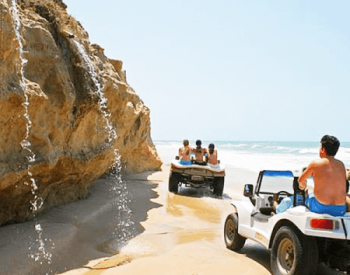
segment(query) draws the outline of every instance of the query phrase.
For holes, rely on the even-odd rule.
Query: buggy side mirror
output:
[[[180,159],[179,156],[175,156],[175,159],[178,160]]]
[[[244,191],[243,195],[246,197],[252,197],[253,195],[253,185],[251,184],[246,184],[244,187]]]

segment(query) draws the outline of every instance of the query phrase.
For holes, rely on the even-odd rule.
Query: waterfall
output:
[[[114,181],[114,182],[110,189],[110,193],[113,197],[113,205],[116,211],[116,216],[117,226],[114,230],[113,233],[118,242],[118,248],[115,250],[119,250],[119,247],[125,245],[129,240],[133,234],[132,227],[134,223],[131,218],[131,211],[127,204],[130,202],[130,194],[127,189],[127,187],[121,176],[121,171],[122,167],[118,150],[114,150],[115,160],[109,171],[113,171],[110,175]],[[107,99],[102,91],[102,88],[100,83],[92,61],[90,59],[84,47],[80,43],[75,40],[71,40],[80,54],[81,55],[93,82],[96,87],[96,93],[99,99],[99,108],[103,115],[107,125],[106,130],[108,134],[108,145],[111,145],[111,142],[117,138],[116,132],[109,120],[110,114],[107,109]]]
[[[108,135],[108,145],[110,145],[112,141],[116,139],[117,135],[115,130],[111,124],[109,120],[110,114],[108,111],[107,104],[108,100],[107,99],[102,91],[102,88],[100,83],[98,80],[98,76],[96,72],[92,62],[83,46],[78,42],[76,40],[72,40],[79,53],[80,53],[86,66],[88,67],[88,71],[94,84],[96,87],[96,93],[98,97],[99,101],[98,102],[100,111],[101,111],[105,120],[107,125],[105,130],[107,131]]]
[[[30,104],[29,99],[27,92],[24,74],[24,67],[27,61],[23,56],[23,47],[22,38],[20,33],[21,25],[16,0],[12,0],[11,5],[12,13],[12,17],[14,21],[15,36],[18,43],[18,47],[20,63],[19,65],[20,67],[20,85],[24,95],[25,100],[23,104],[24,108],[24,117],[26,121],[26,130],[24,139],[20,143],[23,150],[27,152],[27,161],[28,159],[27,174],[29,179],[29,183],[26,181],[23,183],[30,186],[33,198],[30,202],[33,215],[35,222],[34,228],[37,233],[36,243],[31,245],[38,247],[36,252],[32,252],[29,256],[37,262],[39,260],[41,265],[43,259],[47,261],[50,265],[52,254],[46,251],[45,243],[43,237],[43,230],[41,226],[36,219],[36,215],[39,210],[43,204],[43,199],[38,194],[38,187],[34,178],[31,172],[30,172],[32,165],[35,161],[35,155],[31,148],[31,144],[29,141],[29,136],[32,123],[29,113],[29,108]],[[28,249],[32,250],[32,246]]]
[[[126,182],[122,180],[121,173],[122,168],[119,153],[115,152],[117,158],[115,163],[112,168],[113,168],[113,173],[111,173],[110,177],[116,180],[116,184],[112,185],[109,191],[114,196],[113,205],[117,211],[116,212],[115,217],[117,221],[117,226],[113,232],[114,236],[118,242],[116,247],[114,247],[115,251],[119,251],[121,247],[125,245],[129,241],[133,235],[134,223],[132,220],[132,212],[128,205],[131,200],[131,194],[128,192]]]

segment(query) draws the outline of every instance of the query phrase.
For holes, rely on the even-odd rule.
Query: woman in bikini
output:
[[[185,165],[189,165],[191,164],[190,155],[192,148],[189,147],[189,142],[186,138],[183,142],[184,147],[180,148],[179,150],[180,164]]]
[[[217,150],[214,149],[215,147],[213,143],[210,143],[208,147],[207,160],[208,163],[212,165],[214,165],[218,164],[218,159]]]

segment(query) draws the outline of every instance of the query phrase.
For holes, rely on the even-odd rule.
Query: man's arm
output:
[[[306,188],[306,184],[307,184],[306,180],[312,175],[313,171],[313,161],[306,169],[299,178],[298,183],[299,181],[299,188],[303,190]]]

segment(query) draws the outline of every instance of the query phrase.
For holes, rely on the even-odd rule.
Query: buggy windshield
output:
[[[273,171],[267,170],[269,171],[263,171],[262,177],[259,190],[259,193],[276,193],[280,191],[286,191],[292,194],[294,193],[293,188],[293,183],[294,177],[292,172],[290,171]]]

